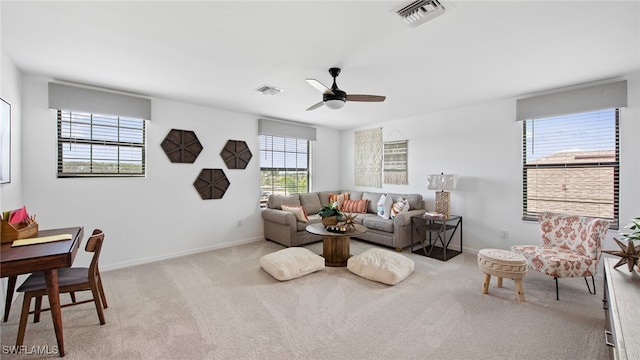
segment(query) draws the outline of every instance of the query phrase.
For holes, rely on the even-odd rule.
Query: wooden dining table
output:
[[[65,356],[64,345],[57,268],[71,267],[83,237],[84,227],[65,228],[42,230],[38,231],[37,237],[41,237],[65,234],[72,234],[71,239],[45,243],[12,247],[12,242],[3,243],[0,248],[0,277],[9,277],[4,322],[7,319],[18,275],[31,273],[40,271],[44,272],[54,328],[60,357]]]

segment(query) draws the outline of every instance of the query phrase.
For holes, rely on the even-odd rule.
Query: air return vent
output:
[[[415,27],[427,21],[444,13],[445,12],[445,8],[441,2],[437,0],[418,0],[401,6],[394,11],[404,20],[404,22],[410,26]]]
[[[262,85],[257,89],[255,90],[265,95],[276,95],[284,91],[282,89],[268,85]]]

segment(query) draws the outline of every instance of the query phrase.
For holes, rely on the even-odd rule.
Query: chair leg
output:
[[[558,279],[557,277],[553,278],[555,279],[556,293],[556,300],[559,301],[559,292],[558,283]]]
[[[76,303],[76,300],[75,293],[76,292],[72,291],[69,293],[72,301],[72,303]]]
[[[36,323],[40,321],[40,317],[42,305],[42,296],[37,296],[36,298],[34,312],[34,323]]]
[[[94,302],[101,326],[105,324],[105,321],[103,311],[102,304],[98,289],[96,287],[98,286],[92,286],[91,289],[93,296],[93,302]]]
[[[595,281],[593,276],[591,276],[593,287],[593,291],[592,291],[587,279],[587,277],[584,277],[586,284],[588,288],[589,293],[595,295],[596,293]]]
[[[28,318],[30,305],[32,296],[27,293],[24,293],[23,303],[18,332],[16,342],[16,347],[22,346],[24,339],[25,331]]]
[[[100,295],[102,301],[102,305],[104,309],[108,308],[108,307],[105,294],[104,291],[100,274],[98,274],[98,280],[97,282]]]

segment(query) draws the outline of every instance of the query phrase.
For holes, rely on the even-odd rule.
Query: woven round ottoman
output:
[[[514,280],[518,295],[518,299],[521,303],[525,301],[524,292],[522,284],[522,280],[527,272],[528,267],[526,258],[522,255],[511,251],[499,249],[483,249],[478,252],[477,258],[479,267],[484,273],[484,280],[482,290],[482,294],[488,294],[490,280],[492,275],[497,277],[497,287],[502,288],[502,278],[509,278]]]

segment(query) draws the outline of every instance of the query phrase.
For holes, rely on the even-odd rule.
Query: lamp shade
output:
[[[433,175],[428,175],[428,189],[431,190],[446,191],[450,191],[455,190],[457,183],[457,179],[456,175],[448,174],[437,174]]]

